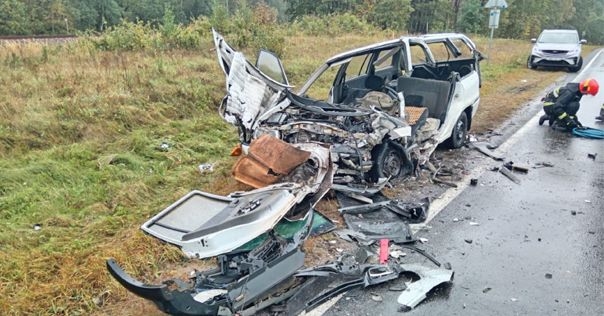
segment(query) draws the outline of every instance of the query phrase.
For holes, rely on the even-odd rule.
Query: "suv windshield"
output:
[[[570,32],[549,32],[545,33],[542,33],[538,41],[540,43],[546,43],[567,44],[573,44],[579,42],[578,34]]]

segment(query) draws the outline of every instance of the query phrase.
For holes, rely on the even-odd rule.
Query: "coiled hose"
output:
[[[572,131],[573,135],[586,138],[595,139],[604,139],[604,130],[602,129],[591,128],[587,127],[582,127],[584,128],[574,128]]]

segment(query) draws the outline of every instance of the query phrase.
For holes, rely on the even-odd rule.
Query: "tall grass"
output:
[[[0,214],[0,310],[3,315],[40,314],[65,315],[99,313],[114,311],[136,313],[136,307],[124,306],[131,296],[107,275],[103,262],[108,257],[116,257],[133,275],[152,281],[163,278],[162,271],[174,264],[185,262],[179,250],[142,234],[138,228],[142,222],[192,189],[199,189],[221,194],[243,188],[230,178],[230,168],[234,160],[228,154],[237,141],[236,131],[217,115],[217,107],[224,93],[224,76],[217,64],[206,20],[191,29],[154,30],[139,23],[122,25],[100,37],[90,37],[68,44],[3,44],[0,55]],[[280,30],[285,68],[293,83],[299,86],[323,59],[347,49],[393,37],[393,33],[383,32],[306,35],[302,31]],[[483,68],[485,91],[497,91],[494,87],[522,67],[523,49],[506,48],[519,43],[501,40],[494,43],[494,51],[489,64]],[[234,38],[248,53],[263,45],[262,37],[250,37],[227,30],[227,40]],[[200,174],[196,166],[201,163],[213,163],[215,167],[212,173]],[[161,32],[172,34],[195,34],[182,42]],[[482,105],[481,111],[499,107],[494,101]],[[203,266],[207,262],[193,261],[195,265]],[[546,81],[546,76],[536,76],[539,80]]]

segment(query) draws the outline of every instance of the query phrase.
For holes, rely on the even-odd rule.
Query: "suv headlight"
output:
[[[580,50],[579,48],[575,48],[575,49],[568,51],[567,56],[573,57],[576,56],[580,55]]]
[[[535,47],[533,47],[532,50],[532,55],[538,55],[538,56],[542,54],[542,52],[539,48]]]

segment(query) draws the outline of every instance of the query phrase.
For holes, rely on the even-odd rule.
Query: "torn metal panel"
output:
[[[311,153],[296,147],[270,135],[263,135],[253,141],[249,149],[249,153],[248,155],[259,161],[275,173],[285,175],[290,173],[293,169],[309,159]],[[327,160],[328,158],[323,155],[322,159]]]
[[[221,109],[222,116],[228,122],[234,125],[243,127],[250,132],[259,114],[264,113],[266,105],[274,103],[278,97],[277,91],[272,89],[262,80],[248,72],[249,68],[244,56],[240,53],[234,53],[230,71],[227,78],[228,94]]]
[[[234,166],[232,172],[235,179],[256,188],[264,187],[280,180],[282,176],[288,174],[295,168],[308,160],[311,154],[310,152],[302,150],[279,139],[266,134],[251,142],[249,149],[248,155],[240,157]],[[329,159],[323,155],[315,159]],[[311,174],[308,178],[314,178],[315,175]],[[319,176],[320,180],[324,178]]]
[[[248,185],[254,188],[261,188],[279,182],[282,176],[271,172],[270,169],[260,162],[246,155],[247,156],[241,156],[234,165],[232,169],[232,173],[235,179],[240,182]]]
[[[454,273],[452,270],[440,269],[434,269],[423,267],[425,266],[410,264],[401,264],[400,267],[406,272],[410,272],[418,276],[420,280],[408,284],[406,289],[398,296],[397,302],[407,309],[413,309],[426,298],[427,293],[437,286],[449,282],[453,280]]]

